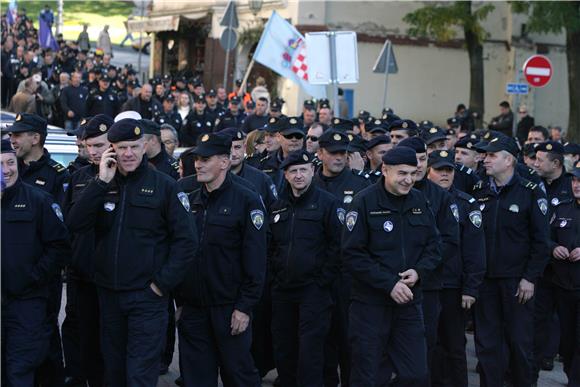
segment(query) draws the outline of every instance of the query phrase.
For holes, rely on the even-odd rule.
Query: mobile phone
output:
[[[113,167],[115,163],[113,161],[109,161],[108,160],[107,165],[108,168],[112,168]],[[108,156],[116,160],[117,156],[116,153],[114,153]],[[110,145],[110,149],[113,149],[112,145]]]

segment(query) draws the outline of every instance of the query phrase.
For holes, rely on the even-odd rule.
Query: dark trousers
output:
[[[165,340],[168,316],[167,310],[168,296],[159,297],[148,287],[142,290],[130,291],[112,291],[98,286],[101,320],[101,344],[105,367],[105,381],[109,386],[147,387],[156,386],[158,378],[162,353],[165,346]]]
[[[560,352],[564,361],[564,370],[568,378],[568,386],[573,387],[580,387],[580,290],[567,290],[560,288],[556,288],[558,304],[557,302],[561,331],[561,337]]]
[[[484,387],[503,386],[504,377],[508,362],[514,387],[528,387],[532,384],[533,346],[533,325],[534,297],[525,304],[520,304],[515,296],[520,279],[509,278],[507,279],[485,279],[479,290],[480,296],[474,305],[475,331],[475,345],[480,367],[480,384]]]
[[[179,348],[182,368],[181,373],[185,387],[218,387],[218,367],[220,372],[224,386],[249,387],[256,387],[261,385],[260,375],[254,365],[250,350],[252,335],[251,323],[243,333],[236,335],[231,335],[231,318],[233,311],[233,305],[226,305],[206,307],[197,307],[185,304],[178,324],[179,340]]]
[[[253,310],[252,335],[251,353],[256,367],[261,377],[263,377],[271,370],[275,368],[274,359],[271,323],[272,319],[272,301],[269,281],[266,281],[260,301],[256,305]]]
[[[42,298],[34,298],[30,299],[2,299],[1,328],[2,368],[2,386],[9,387],[30,387],[34,386],[35,370],[47,356],[50,340],[51,331],[47,318],[47,300]]]
[[[465,334],[465,312],[461,305],[462,295],[461,289],[443,289],[440,293],[441,310],[438,329],[437,349],[436,349],[431,368],[431,380],[433,386],[468,387],[468,377],[466,353],[465,347],[466,343]]]
[[[175,315],[175,308],[174,301],[173,297],[169,297],[168,302],[168,322],[166,336],[166,344],[163,353],[162,360],[162,364],[168,366],[172,363],[174,350],[175,346],[176,330]]]
[[[80,330],[77,310],[78,298],[76,282],[69,277],[66,287],[66,294],[67,294],[65,310],[66,316],[61,328],[62,334],[62,342],[65,365],[65,375],[68,377],[81,378],[83,374],[80,362]]]
[[[325,290],[317,290],[317,294],[310,294],[301,302],[293,302],[273,299],[272,306],[272,335],[274,339],[274,354],[281,387],[321,387],[323,382],[324,344],[329,327],[332,304],[329,291]]]
[[[357,301],[352,301],[350,307],[349,320],[351,352],[352,360],[350,386],[355,387],[375,387],[382,381],[380,366],[383,362],[383,355],[387,355],[397,377],[396,386],[422,387],[427,385],[428,377],[425,332],[422,309],[420,304],[403,305],[399,306],[371,305],[361,303]]]
[[[332,298],[334,306],[332,308],[330,327],[325,343],[324,360],[324,387],[337,387],[340,382],[341,387],[348,387],[350,378],[350,367],[351,363],[350,348],[348,337],[349,311],[350,299],[350,277],[342,273],[334,283],[332,289]],[[337,371],[340,366],[340,379]]]
[[[439,319],[441,311],[440,290],[423,290],[423,299],[422,304],[425,327],[425,335],[427,346],[427,358],[428,370],[431,370],[432,361],[437,343]]]
[[[557,349],[554,345],[554,338],[559,338],[559,326],[554,323],[557,311],[556,300],[556,288],[548,278],[541,278],[538,282],[535,288],[534,321],[534,376],[537,380],[542,360],[546,358],[554,359]]]
[[[89,387],[102,387],[104,379],[104,365],[100,342],[100,324],[99,301],[96,284],[81,280],[77,280],[75,283],[77,294],[77,303],[76,308],[79,321],[80,355],[80,361],[83,378],[88,382]]]
[[[63,387],[65,378],[64,369],[63,352],[60,332],[58,318],[60,312],[62,293],[62,279],[60,274],[51,279],[49,287],[49,296],[47,300],[47,316],[51,331],[50,343],[48,353],[37,371],[36,384],[45,387]]]

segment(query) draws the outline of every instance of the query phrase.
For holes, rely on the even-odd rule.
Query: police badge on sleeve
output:
[[[345,219],[345,223],[348,230],[351,231],[353,230],[356,223],[358,217],[358,213],[355,211],[351,211],[347,213]]]
[[[469,218],[471,222],[475,227],[480,228],[482,223],[482,216],[481,212],[476,210],[469,213]]]
[[[537,201],[539,208],[543,215],[546,215],[547,213],[548,207],[548,203],[546,199],[544,198],[540,198],[542,199],[538,199]]]
[[[345,209],[338,207],[336,211],[337,211],[337,216],[340,222],[340,223],[344,225],[345,221],[346,213]]]
[[[258,231],[259,230],[261,229],[264,223],[264,215],[263,211],[259,210],[252,210],[250,213],[251,221]]]
[[[455,204],[451,204],[450,207],[451,211],[457,222],[459,222],[459,210],[457,205]]]
[[[53,203],[51,206],[53,211],[60,221],[62,222],[64,221],[63,214],[60,207],[57,203]]]
[[[178,198],[185,210],[188,212],[190,211],[190,205],[189,200],[187,196],[184,192],[179,192],[177,195]]]

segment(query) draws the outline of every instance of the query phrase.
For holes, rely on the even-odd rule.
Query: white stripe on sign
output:
[[[526,74],[528,75],[541,76],[550,76],[551,70],[548,68],[529,67],[527,68],[526,69]]]

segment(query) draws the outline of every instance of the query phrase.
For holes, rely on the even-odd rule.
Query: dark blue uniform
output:
[[[201,115],[192,110],[186,118],[179,132],[179,139],[181,146],[188,147],[195,146],[198,138],[202,135],[213,131],[213,125],[215,121],[210,118],[205,112]]]
[[[249,165],[244,162],[238,176],[239,176],[251,182],[256,188],[256,192],[260,194],[266,208],[269,208],[278,197],[277,189],[271,178],[263,172]]]
[[[458,190],[466,193],[471,194],[472,190],[475,185],[480,179],[476,172],[470,168],[466,167],[461,164],[455,164],[455,176],[453,182],[453,186]]]
[[[209,193],[204,186],[190,194],[191,208],[195,218],[199,234],[200,248],[193,264],[179,290],[179,294],[184,302],[182,315],[178,323],[180,337],[179,344],[182,366],[181,370],[185,386],[213,386],[217,385],[218,367],[226,384],[245,386],[260,386],[260,378],[250,354],[252,335],[251,323],[243,333],[232,335],[230,325],[233,311],[238,310],[250,316],[262,293],[266,262],[266,222],[262,203],[258,195],[235,181],[229,173],[220,187]]]
[[[49,318],[52,312],[48,308],[48,299],[51,293],[50,286],[55,274],[62,263],[61,260],[68,255],[68,236],[62,218],[62,212],[51,196],[19,180],[14,185],[3,191],[1,217],[2,225],[2,385],[13,387],[33,386],[35,371],[47,355],[52,334],[52,322]]]
[[[155,384],[158,378],[168,316],[167,308],[169,292],[181,281],[191,262],[197,246],[195,227],[188,215],[189,205],[186,194],[179,191],[177,183],[167,175],[150,168],[145,156],[140,166],[126,176],[117,173],[109,184],[97,179],[90,181],[77,202],[69,209],[67,222],[72,232],[79,233],[93,232],[95,236],[95,272],[94,279],[98,287],[101,318],[103,355],[105,362],[105,380],[109,385],[129,385],[150,386]],[[149,286],[152,282],[164,293],[161,298]]]
[[[341,223],[340,219],[344,220],[344,210],[339,208],[340,202],[332,195],[312,184],[300,197],[295,197],[289,187],[281,194],[281,198],[270,207],[270,222],[271,236],[269,252],[272,281],[272,328],[275,358],[281,386],[323,386],[323,371],[324,345],[330,322],[332,301],[331,296],[331,287],[338,273]]]
[[[283,160],[282,150],[281,148],[276,151],[268,153],[263,157],[259,159],[258,164],[256,168],[267,174],[271,179],[274,183],[278,192],[280,192],[283,190],[286,183],[283,172],[280,168],[280,164],[281,164]]]
[[[181,117],[179,113],[175,111],[169,112],[162,112],[154,119],[159,125],[168,124],[174,127],[179,134],[182,126],[182,121]]]
[[[482,386],[501,386],[509,357],[514,385],[531,385],[532,381],[533,319],[534,297],[522,305],[515,296],[521,279],[535,283],[542,274],[548,260],[548,223],[547,219],[548,203],[544,193],[536,184],[524,179],[515,171],[513,177],[505,186],[497,188],[490,177],[474,186],[474,196],[478,202],[482,212],[486,243],[487,267],[486,275],[479,292],[480,296],[475,304],[474,314],[476,327],[475,338],[476,350],[480,364],[480,378]],[[502,355],[508,347],[510,356]]]
[[[38,188],[52,195],[56,203],[62,203],[65,191],[67,187],[66,181],[70,175],[65,167],[51,158],[49,153],[45,148],[43,156],[39,160],[30,162],[27,166],[20,158],[18,162],[19,175],[23,182]]]
[[[120,108],[120,104],[116,93],[110,88],[103,92],[97,88],[90,91],[89,95],[86,101],[86,112],[87,116],[94,116],[98,114],[104,114],[114,118],[119,112]]]
[[[479,288],[485,274],[485,238],[482,221],[482,215],[476,200],[469,195],[452,187],[449,192],[452,196],[452,211],[459,221],[459,244],[453,255],[444,262],[442,277],[443,288],[440,293],[441,309],[438,328],[438,353],[433,357],[432,374],[432,384],[439,386],[448,384],[459,387],[468,385],[467,372],[467,362],[465,348],[465,312],[462,306],[462,294],[474,297],[477,301]]]
[[[343,234],[342,247],[344,264],[352,278],[349,330],[352,358],[350,386],[376,386],[381,379],[379,366],[386,351],[398,376],[399,386],[423,386],[428,380],[425,333],[421,304],[422,294],[420,282],[441,263],[440,242],[433,214],[423,194],[413,188],[406,196],[395,196],[386,192],[383,177],[377,183],[356,195],[345,218],[346,229]],[[389,294],[400,278],[398,273],[414,268],[419,275],[420,281],[412,289],[415,298],[407,304],[397,305]]]
[[[179,163],[173,157],[169,156],[165,149],[163,145],[162,146],[161,151],[155,156],[147,160],[157,169],[157,170],[166,174],[176,180],[180,179],[179,178]]]
[[[580,386],[580,261],[572,262],[568,260],[556,259],[553,255],[550,264],[552,271],[552,281],[555,286],[557,304],[562,338],[559,349],[563,359],[565,372],[568,378],[569,386]],[[551,219],[551,236],[550,249],[551,253],[558,245],[567,248],[570,253],[575,249],[580,248],[580,205],[576,199],[568,199],[557,206]]]

